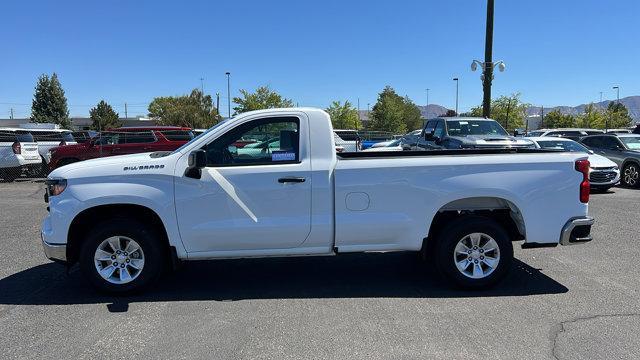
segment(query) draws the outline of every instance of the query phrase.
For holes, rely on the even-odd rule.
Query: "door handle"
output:
[[[286,177],[282,178],[279,178],[278,181],[280,183],[302,183],[306,181],[307,180],[303,177]]]

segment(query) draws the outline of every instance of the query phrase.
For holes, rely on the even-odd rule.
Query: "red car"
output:
[[[164,126],[152,126],[150,127],[125,127],[107,130],[89,141],[80,144],[55,147],[50,150],[50,159],[49,166],[51,170],[64,165],[93,158],[149,152],[164,151],[173,151],[194,138],[192,128]]]

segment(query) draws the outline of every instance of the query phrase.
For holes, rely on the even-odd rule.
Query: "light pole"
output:
[[[613,89],[617,91],[617,104],[621,103],[620,102],[619,95],[619,86],[614,86]]]
[[[219,106],[220,100],[220,93],[218,92],[216,92],[216,109],[218,116],[220,119],[222,118],[220,114],[220,110]]]
[[[202,77],[200,78],[201,84],[201,92],[204,96],[204,78]]]
[[[231,115],[231,109],[230,105],[231,101],[230,86],[230,72],[226,72],[227,80],[227,85],[228,103],[228,116],[230,119]]]
[[[454,80],[456,83],[456,94],[455,111],[457,117],[458,115],[458,110],[459,92],[459,79],[457,78],[453,78],[453,82]]]

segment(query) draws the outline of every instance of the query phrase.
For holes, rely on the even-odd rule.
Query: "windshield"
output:
[[[16,138],[17,142],[34,142],[34,139],[31,133],[16,133]]]
[[[640,136],[636,137],[632,136],[630,137],[620,137],[620,140],[625,144],[628,149],[633,150],[640,150]]]
[[[63,134],[62,132],[62,137],[65,142],[76,142],[76,141],[71,132],[64,132]]]
[[[587,153],[588,149],[582,145],[576,142],[572,141],[561,141],[546,140],[542,141],[537,141],[539,146],[544,149],[549,149],[566,151],[571,152],[578,152]]]
[[[173,153],[179,152],[184,148],[194,141],[214,130],[218,128],[222,125],[233,119],[234,118],[228,118],[221,121],[202,133],[197,136],[174,151]]]
[[[487,135],[493,135],[508,136],[508,134],[496,121],[486,120],[449,120],[446,122],[448,129],[449,136]]]

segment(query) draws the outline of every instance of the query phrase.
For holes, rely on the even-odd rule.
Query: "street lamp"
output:
[[[228,116],[230,119],[231,115],[231,109],[230,105],[231,101],[230,86],[230,72],[226,72],[225,74],[227,77],[227,85],[228,103]]]
[[[614,86],[613,89],[617,91],[617,101],[618,105],[620,103],[619,94],[619,86]]]
[[[459,79],[457,78],[453,78],[453,82],[454,80],[456,83],[456,98],[455,111],[457,117],[458,115],[458,111],[459,93]]]

